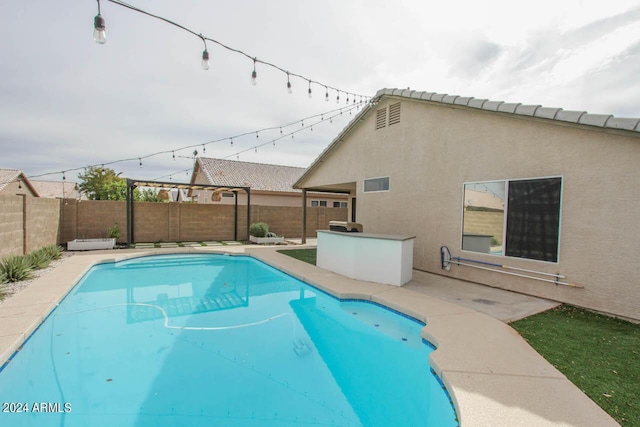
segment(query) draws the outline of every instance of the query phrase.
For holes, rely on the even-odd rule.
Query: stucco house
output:
[[[306,191],[341,191],[348,195],[350,219],[363,224],[365,232],[416,235],[412,264],[416,269],[568,303],[640,321],[640,120],[574,111],[409,90],[382,89],[369,106],[361,111],[293,185]],[[449,250],[453,263],[442,263],[443,247]]]
[[[302,194],[301,190],[293,188],[294,182],[305,172],[306,168],[268,164],[238,161],[202,157],[198,157],[195,163],[190,184],[197,184],[251,187],[251,204],[267,206],[300,206]],[[236,203],[232,192],[196,190],[188,192],[195,202],[202,204],[232,204]],[[345,194],[337,194],[313,193],[309,197],[308,206],[339,207],[346,207],[347,202]],[[238,193],[238,204],[247,205],[247,194]]]
[[[14,195],[19,194],[25,194],[31,196],[38,197],[39,195],[36,189],[22,171],[15,169],[6,169],[0,168],[0,194]]]

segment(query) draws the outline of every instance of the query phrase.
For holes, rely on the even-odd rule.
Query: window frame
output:
[[[552,175],[547,176],[522,178],[486,180],[482,181],[465,181],[462,185],[462,211],[461,216],[460,245],[461,251],[476,254],[482,254],[502,258],[540,262],[547,264],[560,264],[560,255],[562,224],[562,217],[564,189],[564,175]],[[546,180],[559,178],[560,182],[558,212],[558,223],[557,244],[556,261],[506,255],[507,233],[507,225],[509,206],[509,190],[511,182]],[[505,204],[503,217],[502,234],[503,249],[501,254],[480,252],[466,249],[463,248],[464,225],[465,203],[465,189],[467,185],[474,184],[483,184],[498,183],[500,182],[505,183],[504,205]]]
[[[376,193],[389,192],[390,190],[390,176],[378,176],[380,177],[365,178],[363,181],[362,190],[363,188],[363,193]],[[377,190],[366,190],[366,185],[367,181],[379,180],[383,180],[381,179],[386,179],[387,181],[387,189]]]

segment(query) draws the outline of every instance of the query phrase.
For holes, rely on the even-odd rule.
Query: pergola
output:
[[[246,219],[247,231],[247,240],[249,239],[250,213],[251,208],[250,199],[250,187],[195,184],[155,181],[139,180],[127,179],[127,244],[130,246],[134,241],[134,190],[138,187],[145,187],[169,189],[190,190],[202,190],[225,191],[234,193],[235,204],[234,223],[234,240],[238,240],[238,201],[237,192],[244,191],[247,195],[247,215]]]

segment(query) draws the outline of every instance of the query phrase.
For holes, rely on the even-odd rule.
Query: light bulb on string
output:
[[[325,85],[326,94],[325,92],[325,101],[328,102],[329,100],[329,96],[328,89]]]
[[[255,153],[257,153],[257,147],[255,147],[254,150]]]
[[[282,130],[282,127],[280,127],[280,132],[281,136],[283,132]]]
[[[347,104],[349,104],[349,95],[347,92],[346,103]]]
[[[312,91],[311,86],[311,82],[309,79],[308,95],[309,98],[312,98]]]
[[[175,153],[176,152],[172,151],[172,156],[174,162],[176,159]]]
[[[288,71],[287,73],[287,90],[289,94],[292,94],[292,86],[290,82],[290,77]]]
[[[142,168],[143,166],[141,158],[139,158],[139,167]]]
[[[202,54],[202,58],[201,67],[204,71],[209,70],[209,54],[207,50],[206,41],[204,37],[201,33],[199,36],[200,36],[204,44],[204,50]]]
[[[105,44],[106,42],[105,20],[102,17],[100,11],[100,4],[99,0],[97,0],[98,6],[98,13],[94,19],[94,30],[93,37],[95,42],[99,44]]]
[[[259,135],[257,130],[256,133],[256,138],[259,139]]]
[[[251,76],[251,83],[253,86],[257,85],[257,74],[255,66],[256,66],[256,60],[254,57],[253,64],[253,70]]]
[[[204,144],[202,145],[203,149],[203,154],[207,153],[206,152],[206,148]]]
[[[233,146],[233,138],[231,138],[230,141],[230,145]]]
[[[340,100],[340,96],[339,95],[340,91],[337,91],[336,103],[339,104]]]

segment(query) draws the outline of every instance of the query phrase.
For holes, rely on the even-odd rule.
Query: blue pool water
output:
[[[339,300],[250,257],[217,255],[181,255],[148,257],[93,267],[0,372],[0,425],[13,426],[357,426],[458,426],[448,395],[430,369],[427,358],[432,348],[420,338],[421,323],[365,301]]]

